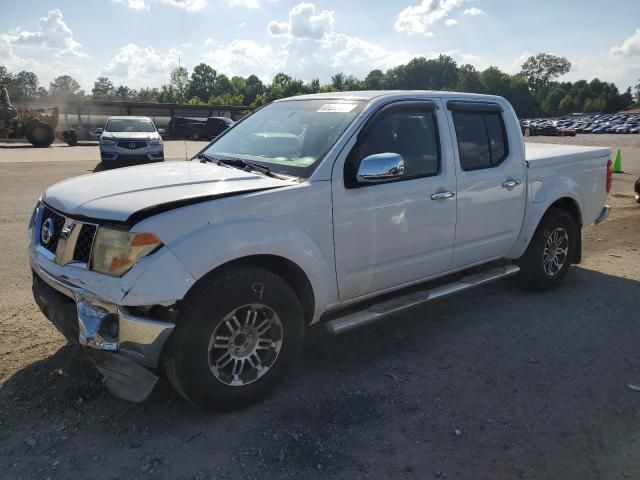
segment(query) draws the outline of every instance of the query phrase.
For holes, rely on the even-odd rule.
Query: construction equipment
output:
[[[18,110],[11,103],[6,86],[0,84],[0,138],[18,138],[25,137],[34,147],[47,148],[58,138],[73,146],[77,144],[76,132],[72,130],[56,132],[59,120],[59,108],[55,106],[47,109],[38,109]]]

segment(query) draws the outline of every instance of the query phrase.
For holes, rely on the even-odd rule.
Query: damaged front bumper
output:
[[[152,392],[158,378],[154,371],[158,367],[163,348],[175,325],[173,322],[157,320],[135,315],[129,309],[103,300],[91,292],[84,289],[48,272],[32,258],[29,259],[33,273],[33,291],[36,302],[44,314],[68,340],[83,346],[105,378],[105,383],[111,393],[121,398],[132,401],[142,401]]]

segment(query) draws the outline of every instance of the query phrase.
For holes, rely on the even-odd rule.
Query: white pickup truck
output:
[[[43,313],[70,339],[85,347],[114,394],[136,402],[147,397],[162,372],[188,401],[209,408],[235,408],[265,395],[302,348],[306,328],[322,321],[333,334],[346,331],[411,307],[517,273],[524,285],[537,290],[553,287],[562,280],[571,264],[581,261],[581,226],[604,221],[610,209],[605,204],[611,183],[610,149],[524,144],[518,121],[510,104],[501,97],[443,92],[347,92],[303,96],[276,101],[254,112],[211,143],[191,161],[128,168],[69,179],[49,188],[38,203],[29,224],[33,293]]]

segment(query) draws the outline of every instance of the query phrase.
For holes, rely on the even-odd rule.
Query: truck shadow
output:
[[[0,387],[0,420],[7,449],[0,449],[0,462],[19,453],[31,459],[34,473],[44,460],[34,458],[35,452],[56,446],[61,463],[92,472],[92,459],[76,454],[88,440],[96,452],[120,459],[108,473],[122,476],[142,461],[151,464],[161,478],[173,478],[188,473],[207,472],[218,475],[277,474],[355,478],[367,473],[378,479],[411,470],[460,472],[461,478],[474,478],[478,471],[487,472],[489,478],[516,478],[522,469],[531,476],[577,478],[593,478],[594,469],[606,468],[638,479],[639,449],[619,454],[621,446],[639,434],[640,394],[625,387],[629,383],[640,383],[640,330],[636,324],[640,282],[574,267],[561,288],[543,293],[524,292],[512,278],[391,317],[378,324],[332,338],[321,326],[310,331],[303,354],[281,386],[270,397],[246,409],[228,415],[201,411],[182,400],[164,380],[147,401],[136,405],[113,398],[102,388],[100,376],[79,348],[67,345],[50,357],[19,370]],[[29,432],[28,443],[37,443],[37,448],[25,445],[24,432]]]

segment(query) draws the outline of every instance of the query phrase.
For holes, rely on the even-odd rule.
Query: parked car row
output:
[[[607,134],[640,134],[640,114],[632,113],[619,113],[617,114],[602,114],[574,115],[557,118],[548,118],[526,119],[521,120],[520,123],[523,134],[527,133],[532,136],[542,135],[545,136],[573,136],[578,133]]]

